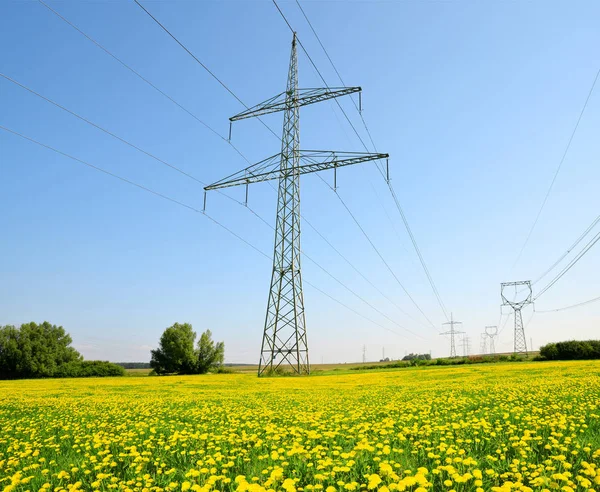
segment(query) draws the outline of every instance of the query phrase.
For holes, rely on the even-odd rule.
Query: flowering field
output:
[[[259,379],[249,374],[173,377],[19,381],[0,382],[0,490],[215,490],[244,492],[275,491],[377,491],[600,490],[600,362],[555,362],[419,368],[393,371],[300,378]]]

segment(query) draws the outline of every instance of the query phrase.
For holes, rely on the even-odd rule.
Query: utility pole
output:
[[[494,339],[496,336],[498,332],[498,327],[496,326],[486,326],[485,329],[485,333],[489,339],[489,346],[490,354],[493,355],[495,354],[495,346]]]
[[[249,184],[277,179],[279,183],[273,267],[259,363],[258,376],[270,372],[287,364],[296,374],[306,374],[310,372],[301,271],[300,224],[300,175],[330,169],[334,169],[334,182],[337,177],[337,168],[369,161],[388,158],[389,154],[301,150],[299,143],[299,107],[362,91],[360,87],[298,89],[297,40],[295,32],[293,38],[286,90],[278,95],[269,99],[230,118],[230,124],[235,121],[281,111],[284,112],[281,152],[203,188],[206,191],[241,185],[246,186],[246,196]]]
[[[450,358],[456,358],[455,335],[465,333],[454,329],[455,325],[462,324],[462,322],[454,321],[453,317],[453,313],[451,313],[451,321],[442,324],[445,325],[450,325],[450,329],[447,331],[440,334],[443,335],[450,335],[451,348],[450,353]]]
[[[501,296],[502,302],[501,306],[509,306],[513,308],[514,312],[514,354],[522,353],[528,356],[528,354],[522,316],[522,308],[532,303],[532,292],[531,281],[520,281],[514,282],[501,283]],[[506,297],[506,290],[514,287],[514,296],[512,300]],[[521,296],[521,300],[516,300],[518,295],[524,292],[526,292],[525,297]],[[517,292],[517,287],[523,287],[523,290]]]

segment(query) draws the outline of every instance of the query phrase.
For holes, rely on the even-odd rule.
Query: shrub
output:
[[[82,377],[99,377],[122,376],[125,374],[124,368],[116,364],[111,363],[107,361],[76,361],[61,365],[53,375],[53,377],[59,378]]]

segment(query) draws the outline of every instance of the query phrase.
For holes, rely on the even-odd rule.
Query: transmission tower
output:
[[[466,357],[469,355],[470,355],[470,339],[469,337],[465,335],[462,339],[463,351],[463,356]]]
[[[366,345],[363,345],[363,349],[362,360],[363,363],[366,363]]]
[[[230,123],[247,118],[283,111],[284,115],[281,152],[206,187],[204,192],[233,186],[246,185],[246,197],[249,184],[275,179],[279,181],[274,253],[272,274],[259,363],[258,376],[287,364],[295,373],[306,374],[310,373],[301,274],[300,222],[300,175],[330,169],[334,169],[334,182],[337,175],[337,168],[369,161],[388,158],[389,154],[302,150],[299,146],[299,107],[362,91],[360,87],[298,89],[297,40],[294,32],[286,90],[275,96],[230,118]]]
[[[532,303],[532,292],[531,281],[521,281],[515,282],[501,283],[501,290],[502,306],[509,306],[513,308],[514,312],[514,354],[523,353],[527,356],[528,355],[522,317],[522,308]],[[514,295],[512,299],[506,298],[506,291],[514,288]],[[517,290],[519,287],[524,287],[520,290]],[[520,300],[516,299],[520,296]]]
[[[450,354],[450,358],[456,358],[455,335],[465,333],[454,329],[455,325],[462,324],[462,322],[454,321],[453,317],[453,313],[451,313],[451,320],[448,322],[442,324],[445,325],[450,325],[450,329],[447,331],[440,334],[443,335],[450,335],[451,347]]]
[[[495,345],[494,340],[497,335],[498,331],[498,327],[496,326],[486,326],[485,329],[485,334],[489,339],[489,353],[492,355],[496,354],[495,353]]]
[[[487,335],[484,331],[484,333],[481,333],[480,346],[480,354],[485,355],[487,352]]]

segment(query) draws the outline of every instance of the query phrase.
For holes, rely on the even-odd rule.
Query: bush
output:
[[[53,377],[59,378],[82,377],[99,377],[122,376],[125,374],[124,368],[116,364],[111,363],[107,361],[76,361],[61,365],[53,375]]]
[[[600,340],[595,340],[579,341],[574,340],[554,343],[550,343],[540,348],[540,358],[543,360],[581,360],[600,359]]]

